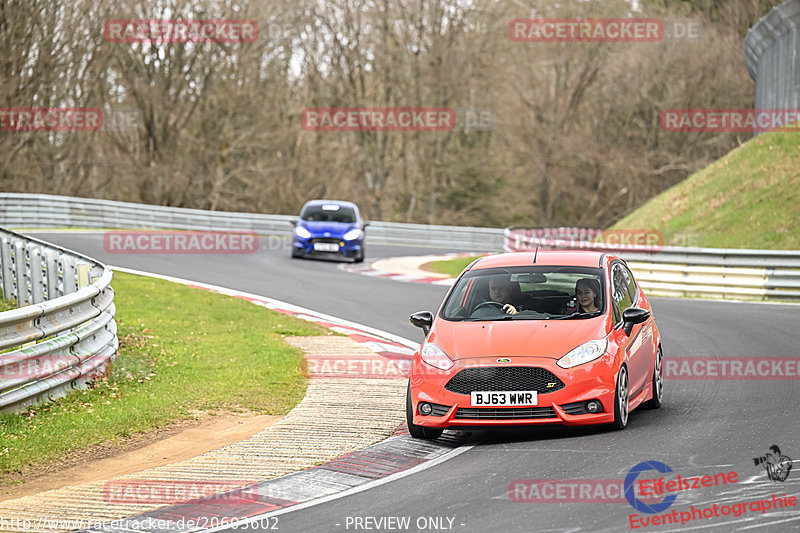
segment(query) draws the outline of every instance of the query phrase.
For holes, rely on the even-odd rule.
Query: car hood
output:
[[[357,223],[318,222],[303,221],[300,225],[304,227],[314,234],[330,233],[333,236],[338,236],[342,235],[351,229],[359,227]]]
[[[567,320],[517,320],[462,322],[452,322],[437,318],[428,341],[436,344],[453,360],[483,357],[505,357],[536,356],[558,359],[574,348],[588,341],[603,338],[608,334],[605,316],[595,318]]]

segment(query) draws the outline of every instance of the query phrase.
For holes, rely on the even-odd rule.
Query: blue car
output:
[[[362,262],[364,258],[364,229],[367,225],[360,216],[357,205],[351,202],[326,200],[314,200],[308,202],[303,206],[298,220],[293,222],[295,226],[293,233],[292,250],[291,254],[293,258],[315,255],[339,256],[352,259],[356,262]]]

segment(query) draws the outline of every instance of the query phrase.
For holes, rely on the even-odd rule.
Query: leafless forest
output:
[[[150,2],[62,0],[0,0],[0,105],[4,107],[91,107],[103,109],[104,127],[94,132],[0,132],[0,190],[61,194],[197,208],[293,214],[308,198],[327,197],[356,201],[370,219],[444,224],[605,226],[747,139],[750,135],[666,133],[659,129],[659,113],[663,108],[752,106],[754,86],[744,67],[742,41],[747,29],[779,0],[591,0],[587,1],[437,0],[155,0]],[[692,18],[703,22],[702,38],[651,43],[527,43],[510,40],[508,29],[511,19],[535,17],[624,17]],[[377,107],[452,107],[460,118],[457,127],[448,132],[314,132],[301,129],[300,113],[306,107]],[[258,22],[259,38],[253,43],[114,43],[103,38],[104,22],[114,19],[252,19]]]

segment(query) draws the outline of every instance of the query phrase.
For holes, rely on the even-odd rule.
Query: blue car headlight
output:
[[[608,342],[606,337],[602,339],[589,341],[575,348],[559,359],[556,363],[563,368],[569,368],[589,362],[599,358],[606,352]]]
[[[295,229],[295,233],[298,237],[306,239],[311,237],[311,233],[309,230],[302,226],[297,226]]]
[[[348,231],[343,235],[343,240],[349,240],[347,241],[360,239],[363,235],[363,231],[357,228],[355,228]]]

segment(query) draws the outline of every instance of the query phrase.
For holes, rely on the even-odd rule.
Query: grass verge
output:
[[[613,228],[654,229],[663,232],[665,244],[730,248],[771,249],[800,249],[800,219],[797,215],[797,207],[800,202],[800,134],[793,132],[774,132],[759,135],[680,183],[657,196],[617,223]]]
[[[453,278],[455,278],[472,262],[482,256],[471,256],[467,257],[461,257],[450,260],[434,261],[421,266],[422,269],[442,274],[446,274]]]
[[[303,398],[307,383],[301,369],[302,352],[281,340],[283,336],[324,334],[326,330],[312,323],[285,316],[243,300],[161,280],[115,272],[114,283],[120,349],[108,378],[85,391],[77,391],[55,402],[41,405],[19,414],[0,414],[0,482],[21,482],[27,467],[61,459],[70,452],[101,443],[116,442],[125,437],[162,427],[182,419],[192,418],[200,412],[231,411],[251,411],[261,414],[285,414]]]

